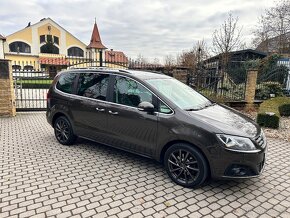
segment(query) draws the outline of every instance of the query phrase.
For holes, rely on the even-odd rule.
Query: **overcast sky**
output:
[[[42,18],[50,17],[52,19],[82,41],[87,44],[89,43],[95,17],[97,21],[103,44],[110,49],[119,50],[123,51],[128,57],[136,57],[140,54],[149,59],[153,59],[156,57],[163,61],[164,56],[171,54],[175,56],[176,54],[189,49],[199,40],[204,39],[210,48],[211,44],[212,32],[222,24],[231,10],[235,16],[239,16],[239,25],[243,27],[243,31],[244,41],[249,44],[252,36],[252,32],[256,25],[260,14],[267,8],[274,6],[275,0],[144,0],[140,1],[136,0],[11,0],[0,0],[0,33],[6,36],[23,28],[30,22],[33,24],[37,22]]]

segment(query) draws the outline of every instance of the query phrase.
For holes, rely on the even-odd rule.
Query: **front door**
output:
[[[155,150],[157,135],[157,115],[154,113],[150,114],[146,112],[138,110],[138,105],[143,101],[151,102],[153,105],[155,96],[146,88],[138,82],[130,78],[116,75],[113,86],[113,96],[111,96],[111,103],[108,102],[108,131],[110,135],[108,143],[117,147],[134,152],[140,153],[148,156],[152,156]]]

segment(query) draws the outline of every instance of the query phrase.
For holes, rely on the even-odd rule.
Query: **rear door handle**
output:
[[[109,113],[113,115],[118,115],[119,113],[118,112],[114,112],[110,110],[109,109]]]
[[[100,112],[104,112],[106,110],[103,108],[96,108],[96,110]]]

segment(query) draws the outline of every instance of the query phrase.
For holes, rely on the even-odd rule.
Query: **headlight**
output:
[[[248,138],[235,136],[222,134],[217,134],[217,136],[221,141],[227,149],[242,152],[259,152],[260,150],[256,148],[252,141]]]

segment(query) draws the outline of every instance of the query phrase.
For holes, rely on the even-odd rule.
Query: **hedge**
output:
[[[271,115],[263,113],[259,113],[257,116],[257,122],[260,126],[272,128],[276,129],[280,127],[279,126],[280,116],[279,116],[275,114],[276,115]]]
[[[284,112],[280,115],[280,106],[287,104],[287,105],[290,104],[290,98],[286,97],[277,97],[264,101],[260,106],[259,111],[257,117],[257,123],[261,126],[272,128],[279,128],[279,124],[280,118],[281,115],[284,116]],[[284,108],[283,106],[282,110],[283,112],[283,107]]]
[[[284,104],[278,107],[279,111],[279,112],[281,116],[290,116],[290,104]]]

